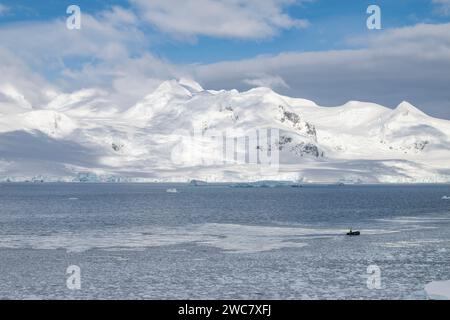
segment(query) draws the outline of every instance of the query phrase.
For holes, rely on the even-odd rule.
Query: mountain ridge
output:
[[[450,121],[431,117],[404,100],[394,109],[368,102],[352,101],[337,107],[323,107],[310,100],[282,96],[268,88],[256,88],[243,92],[235,90],[206,90],[190,79],[168,80],[129,108],[121,108],[109,101],[107,92],[95,89],[86,89],[68,94],[54,94],[48,103],[38,108],[23,108],[30,105],[23,95],[11,87],[7,87],[9,95],[0,100],[0,181],[137,181],[187,181],[194,179],[215,182],[274,180],[300,181],[314,183],[450,183]],[[234,159],[224,158],[219,147],[211,144],[209,135],[225,132],[234,138],[239,139],[265,129],[277,130],[278,139],[274,144],[257,146],[259,155],[276,150],[279,154],[279,166],[275,172],[261,172],[259,165],[236,161],[248,159],[249,145],[235,146]],[[199,131],[203,136],[192,146],[186,145],[188,135]]]

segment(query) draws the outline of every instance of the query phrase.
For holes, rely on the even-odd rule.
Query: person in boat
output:
[[[353,230],[351,227],[349,233],[347,233],[347,235],[352,236],[359,236],[360,234],[360,232],[358,231],[353,231]]]

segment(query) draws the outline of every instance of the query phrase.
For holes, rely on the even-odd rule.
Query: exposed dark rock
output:
[[[282,114],[280,120],[282,123],[289,122],[292,124],[292,127],[305,134],[312,137],[316,142],[317,140],[317,133],[316,129],[314,125],[301,119],[300,115],[297,114],[293,112],[287,111],[284,107],[280,105],[279,107]]]
[[[415,149],[420,150],[418,151],[423,151],[429,143],[428,141],[417,141],[419,142],[415,142]]]
[[[323,157],[323,152],[320,152],[317,146],[311,143],[306,143],[302,142],[298,144],[297,144],[290,149],[296,154],[300,156],[310,155],[317,158],[319,157]]]
[[[117,152],[121,151],[123,149],[124,145],[122,144],[120,144],[112,143],[112,149]]]

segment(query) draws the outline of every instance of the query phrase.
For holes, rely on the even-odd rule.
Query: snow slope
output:
[[[321,107],[311,101],[282,96],[267,88],[256,88],[246,92],[205,90],[195,81],[183,79],[163,82],[159,87],[133,106],[125,109],[115,105],[104,91],[91,89],[70,93],[55,94],[45,106],[32,106],[20,92],[10,86],[0,88],[0,181],[32,181],[186,181],[193,179],[215,182],[231,181],[285,180],[318,183],[439,183],[450,182],[450,121],[429,117],[411,104],[403,102],[394,110],[372,103],[353,101],[338,107]],[[257,145],[258,159],[269,150],[277,150],[279,154],[279,167],[264,172],[257,163],[249,163],[250,142],[255,132],[261,133],[267,129],[276,129],[279,134],[277,139],[268,144]],[[234,147],[231,158],[223,154],[227,147],[210,138],[225,132],[226,136],[247,141]]]

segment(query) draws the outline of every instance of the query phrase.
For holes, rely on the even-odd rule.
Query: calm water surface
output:
[[[427,298],[422,287],[431,280],[450,280],[450,200],[442,200],[443,195],[450,196],[450,186],[318,186],[266,188],[231,188],[227,186],[195,187],[184,185],[138,184],[0,184],[0,298],[52,298],[75,299],[91,298],[148,299],[180,298],[187,299],[336,299]],[[81,290],[73,291],[66,287],[66,270],[69,265],[78,265],[81,269]],[[375,264],[381,269],[381,290],[370,290],[367,286],[367,267]],[[362,236],[355,238],[346,237],[345,232],[350,227],[362,231]],[[167,188],[176,188],[179,193],[167,193]]]

